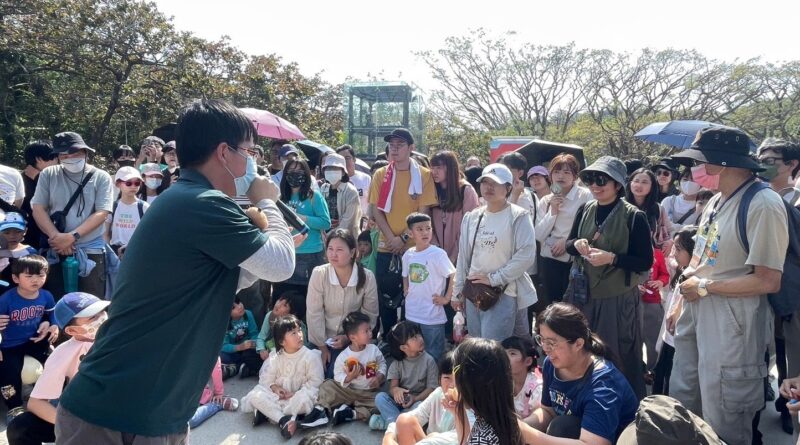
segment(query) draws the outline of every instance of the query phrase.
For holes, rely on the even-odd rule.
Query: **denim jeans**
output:
[[[443,354],[445,346],[445,324],[429,325],[419,324],[425,343],[425,350],[438,362]]]
[[[501,341],[513,335],[517,313],[517,298],[503,294],[495,305],[486,311],[479,310],[474,304],[468,301],[465,302],[467,329],[470,336],[475,337],[479,337]]]
[[[223,410],[222,406],[219,404],[214,402],[210,402],[207,404],[198,406],[197,410],[190,420],[189,424],[190,430],[195,428],[220,411]]]
[[[418,406],[422,402],[416,402],[406,410],[402,406],[397,404],[390,393],[382,392],[376,395],[375,400],[375,404],[379,411],[382,417],[386,420],[387,424],[395,422],[402,412],[409,411]]]

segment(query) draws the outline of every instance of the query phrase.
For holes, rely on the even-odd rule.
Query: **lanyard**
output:
[[[716,216],[722,209],[732,198],[753,181],[755,180],[755,177],[751,177],[743,183],[726,199],[722,202],[722,196],[715,204],[714,208],[710,215],[706,226],[711,226]]]

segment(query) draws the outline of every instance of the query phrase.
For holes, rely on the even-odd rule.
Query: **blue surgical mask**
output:
[[[246,167],[245,174],[240,177],[236,177],[225,165],[225,167],[234,179],[234,182],[236,190],[236,196],[245,196],[252,183],[257,176],[257,168],[256,163],[253,157],[241,154],[238,150],[234,150],[235,153],[246,158]]]

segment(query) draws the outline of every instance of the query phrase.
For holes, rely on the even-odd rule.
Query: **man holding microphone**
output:
[[[249,118],[227,102],[212,100],[195,100],[182,111],[176,132],[177,155],[181,166],[181,178],[153,204],[135,232],[122,265],[107,322],[101,327],[92,351],[84,358],[77,376],[66,388],[57,411],[56,434],[58,444],[112,443],[117,444],[177,444],[186,442],[188,424],[218,356],[236,292],[257,279],[279,282],[288,278],[294,270],[294,244],[287,226],[275,203],[279,195],[278,187],[267,178],[258,176],[254,159],[246,153],[254,148],[255,130]],[[231,198],[247,194],[255,208],[246,213]]]

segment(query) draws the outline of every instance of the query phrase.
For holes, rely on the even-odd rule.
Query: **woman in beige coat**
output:
[[[320,349],[328,378],[332,375],[332,366],[338,355],[349,343],[347,336],[343,334],[341,327],[342,319],[350,312],[359,311],[369,316],[373,329],[378,313],[378,298],[375,278],[371,271],[365,269],[356,259],[356,238],[348,231],[340,228],[331,232],[326,242],[327,264],[315,268],[312,273],[308,287],[306,320],[308,327],[309,341]]]

